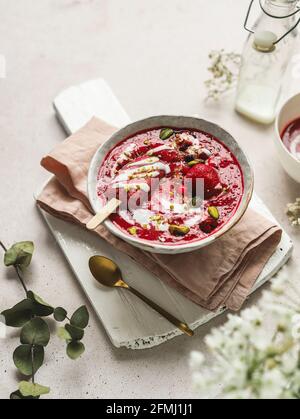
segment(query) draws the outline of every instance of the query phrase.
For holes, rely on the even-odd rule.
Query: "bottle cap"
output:
[[[276,47],[275,43],[278,39],[276,34],[270,31],[259,31],[255,33],[254,38],[254,48],[259,51],[261,52],[265,52],[266,53],[274,51]]]

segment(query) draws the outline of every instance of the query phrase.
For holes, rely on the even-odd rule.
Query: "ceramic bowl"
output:
[[[300,161],[295,158],[289,151],[285,146],[282,140],[282,133],[289,123],[298,118],[300,118],[300,93],[291,98],[284,104],[279,113],[276,120],[275,125],[275,130],[276,132],[274,137],[275,143],[276,148],[278,152],[279,159],[283,167],[289,176],[295,180],[296,182],[300,183]]]
[[[254,178],[252,169],[247,157],[235,139],[227,132],[216,124],[207,121],[192,117],[174,116],[159,116],[149,118],[133,123],[118,131],[104,144],[99,149],[96,153],[91,163],[88,178],[88,192],[91,205],[96,214],[101,210],[101,204],[97,195],[97,178],[99,169],[107,155],[114,147],[125,139],[134,135],[138,132],[144,131],[166,126],[172,128],[192,129],[206,132],[216,137],[226,145],[236,157],[241,167],[243,172],[245,188],[241,202],[236,212],[227,224],[226,224],[214,234],[204,239],[178,245],[167,245],[154,243],[130,236],[123,232],[108,219],[104,222],[107,229],[116,236],[129,243],[143,250],[154,253],[167,254],[175,254],[191,252],[209,245],[230,230],[237,224],[247,209],[253,193]]]

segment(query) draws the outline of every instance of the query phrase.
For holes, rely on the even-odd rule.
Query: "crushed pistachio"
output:
[[[164,128],[166,129],[162,129],[160,133],[160,139],[164,141],[168,139],[172,136],[173,136],[174,132],[174,130],[169,128]]]
[[[176,225],[170,225],[169,227],[169,231],[172,235],[177,236],[183,236],[187,235],[190,231],[190,227],[183,225],[180,226]]]
[[[163,216],[161,215],[153,215],[155,216],[151,216],[150,219],[152,221],[161,221],[163,220]]]
[[[219,211],[217,207],[212,206],[208,208],[208,212],[210,216],[216,220],[218,220],[220,217]]]
[[[193,167],[198,164],[203,163],[205,162],[202,160],[193,160],[189,162],[188,161],[188,166],[191,167]]]
[[[292,203],[288,204],[287,209],[287,215],[290,221],[293,226],[300,226],[300,198],[297,198],[295,203]]]
[[[133,236],[137,234],[137,228],[135,227],[130,227],[129,229],[128,227],[128,231],[132,236],[133,234]]]

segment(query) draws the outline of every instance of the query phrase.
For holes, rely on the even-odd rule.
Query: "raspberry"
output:
[[[202,221],[199,226],[202,231],[207,234],[209,234],[218,227],[218,221],[213,218],[209,216],[209,217]]]
[[[212,196],[216,193],[216,187],[220,184],[220,180],[217,171],[212,167],[208,165],[201,164],[197,164],[188,171],[186,178],[193,180],[193,189],[196,191],[197,180],[204,180],[204,187],[205,197],[208,198]]]
[[[138,146],[132,153],[132,157],[135,158],[139,158],[137,157],[143,156],[150,150],[151,146],[149,145],[141,145],[143,146]]]
[[[168,149],[164,150],[162,150],[156,153],[153,154],[158,157],[165,162],[170,163],[181,160],[181,158],[178,152],[174,150]]]

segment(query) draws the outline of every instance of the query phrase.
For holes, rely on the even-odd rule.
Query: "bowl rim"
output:
[[[281,134],[282,134],[279,129],[279,122],[280,118],[282,115],[284,110],[289,104],[292,100],[298,97],[299,97],[300,100],[300,93],[298,93],[293,95],[282,104],[276,118],[275,123],[276,137],[277,141],[276,142],[280,144],[281,149],[294,161],[298,164],[300,165],[300,160],[297,159],[287,148],[284,144],[282,138]],[[300,119],[300,115],[299,113],[299,117]],[[292,122],[293,120],[289,121]],[[287,124],[289,123],[288,121]]]
[[[118,143],[112,146],[98,164],[98,162],[101,151],[111,142],[125,131],[133,127],[138,124],[145,124],[157,121],[157,127],[166,125],[158,121],[166,119],[173,119],[194,120],[203,123],[209,124],[222,131],[223,133],[231,138],[241,152],[244,158],[248,168],[250,177],[250,183],[248,191],[245,190],[240,203],[235,212],[228,222],[215,233],[204,239],[178,244],[167,245],[162,243],[153,243],[149,241],[129,236],[115,225],[108,219],[103,222],[104,226],[113,234],[124,241],[133,245],[141,249],[149,251],[153,253],[170,254],[188,253],[210,245],[237,225],[246,212],[252,198],[254,189],[254,172],[248,156],[231,134],[223,128],[217,124],[201,118],[187,116],[165,115],[159,115],[146,118],[130,123],[118,130],[104,143],[98,148],[91,161],[89,169],[87,186],[89,200],[95,214],[98,210],[95,203],[99,200],[93,185],[94,180],[98,173],[100,166],[107,155]],[[222,139],[218,139],[228,148]],[[142,130],[138,129],[135,132],[136,134]],[[129,136],[136,135],[134,133]]]

